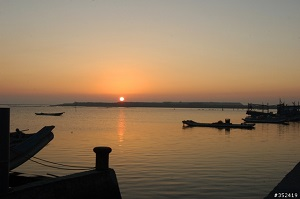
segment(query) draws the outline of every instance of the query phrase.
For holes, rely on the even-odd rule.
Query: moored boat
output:
[[[54,126],[46,126],[42,128],[42,129],[35,133],[31,134],[25,134],[19,131],[12,133],[10,133],[10,170],[13,170],[27,161],[46,146],[54,137],[54,135],[51,131],[56,127]]]
[[[222,121],[220,121],[212,123],[202,123],[196,122],[192,120],[186,120],[182,121],[183,125],[187,127],[206,127],[223,128],[232,128],[249,129],[253,129],[255,125],[256,124],[248,124],[244,123],[238,124],[232,124],[228,118],[227,120],[226,118],[225,123]]]
[[[299,101],[297,106],[295,102],[294,101],[292,106],[284,104],[286,103],[279,102],[281,103],[277,105],[277,114],[280,116],[287,118],[287,120],[292,122],[296,121],[300,121],[300,108]]]
[[[40,113],[34,113],[37,115],[52,116],[60,116],[65,112],[51,113],[46,113],[42,112]]]
[[[244,122],[249,123],[265,123],[282,124],[287,125],[289,124],[287,119],[286,118],[276,117],[265,117],[261,116],[255,117],[248,116],[248,117],[243,118]]]
[[[297,106],[295,102],[293,102],[293,105],[288,105],[279,101],[281,102],[277,105],[270,105],[248,104],[248,109],[246,113],[246,114],[250,116],[246,118],[245,119],[250,122],[254,121],[257,123],[278,123],[291,122],[300,121],[300,108],[299,101]],[[276,108],[277,109],[277,113],[270,112],[269,110],[271,109],[275,109]],[[259,110],[261,111],[256,111]]]

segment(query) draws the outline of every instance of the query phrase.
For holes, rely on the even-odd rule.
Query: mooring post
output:
[[[96,170],[107,170],[109,167],[109,153],[113,150],[109,147],[96,147],[92,150],[96,153]]]
[[[10,140],[9,142],[10,124],[10,109],[8,108],[0,108],[0,195],[7,194],[9,189],[9,152]]]

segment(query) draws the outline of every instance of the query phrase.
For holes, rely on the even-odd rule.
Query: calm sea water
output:
[[[273,124],[257,124],[255,130],[246,130],[236,129],[228,131],[211,128],[182,128],[182,120],[190,119],[200,122],[213,122],[230,118],[233,123],[242,123],[241,118],[246,117],[245,110],[191,109],[143,108],[113,108],[63,107],[43,107],[11,107],[11,132],[16,128],[27,129],[32,133],[47,125],[55,125],[54,133],[55,137],[53,141],[35,156],[50,161],[74,165],[91,167],[95,165],[95,155],[92,149],[97,146],[109,146],[113,150],[110,156],[110,165],[116,172],[122,196],[125,199],[170,198],[174,199],[191,198],[221,198],[225,199],[242,198],[262,198],[267,195],[288,172],[299,162],[300,148],[300,123],[292,123],[288,126]],[[15,170],[16,171],[30,174],[47,175],[52,174],[60,176],[78,172],[79,171],[61,170],[45,167],[29,161]],[[62,112],[66,112],[62,117],[36,116],[34,112]]]

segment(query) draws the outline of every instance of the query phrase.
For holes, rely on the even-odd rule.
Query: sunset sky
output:
[[[202,101],[256,103],[278,103],[280,98],[287,103],[300,100],[300,1],[294,0],[206,0],[116,0],[108,1],[92,0],[88,1],[62,0],[51,0],[47,1],[33,0],[20,1],[14,0],[0,0],[0,103],[57,103],[81,101],[115,102],[122,96],[128,101]]]

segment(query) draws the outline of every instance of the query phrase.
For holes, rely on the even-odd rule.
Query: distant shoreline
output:
[[[248,106],[238,102],[116,102],[112,103],[102,102],[75,102],[71,103],[66,103],[55,105],[56,106],[75,106],[96,107],[141,107],[160,108],[229,108],[244,109],[248,107]]]
[[[242,109],[248,109],[248,105],[249,104],[245,105],[239,102],[71,102],[73,103],[51,104],[0,104],[0,106],[11,107],[42,107],[49,106],[53,107],[57,106],[88,107],[105,107],[109,108],[114,107],[138,107],[161,108],[209,108]],[[256,106],[252,109],[265,109],[260,107],[261,106],[267,106],[267,109],[276,109],[278,105],[266,105],[252,104]]]

